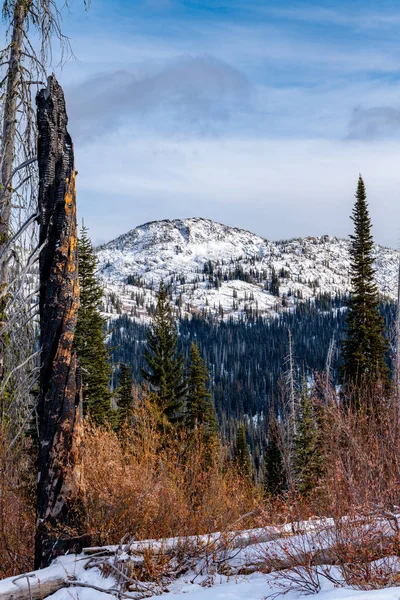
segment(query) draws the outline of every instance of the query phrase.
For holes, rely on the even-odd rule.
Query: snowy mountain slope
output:
[[[221,317],[232,316],[236,318],[250,312],[271,316],[299,301],[323,294],[345,294],[349,289],[349,241],[330,236],[300,238],[286,241],[271,242],[247,231],[229,227],[203,218],[150,222],[134,229],[97,249],[99,274],[105,289],[105,312],[110,313],[125,313],[146,320],[150,308],[155,302],[155,294],[161,280],[170,285],[175,303],[181,314],[209,314]],[[399,256],[399,251],[376,245],[376,279],[382,294],[394,299],[395,295]]]

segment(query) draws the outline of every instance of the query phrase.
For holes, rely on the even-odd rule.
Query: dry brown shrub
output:
[[[400,513],[400,433],[397,403],[394,398],[385,398],[380,387],[363,391],[363,410],[356,411],[333,404],[327,409],[327,427],[325,443],[325,478],[323,491],[325,502],[334,518],[333,541],[337,561],[347,584],[363,589],[374,589],[398,583],[400,579],[399,561],[392,558],[399,555],[400,543],[399,517]]]
[[[282,536],[274,543],[260,545],[258,553],[263,562],[263,570],[267,573],[273,573],[274,584],[286,591],[293,590],[316,594],[321,588],[322,579],[327,579],[337,586],[347,585],[359,589],[368,590],[377,589],[400,584],[400,564],[399,559],[400,539],[398,529],[394,527],[392,517],[386,518],[381,514],[364,513],[361,506],[354,513],[340,518],[328,518],[297,523],[297,532],[288,537]]]
[[[398,584],[400,580],[400,566],[398,558],[400,547],[400,534],[397,523],[393,521],[392,515],[386,515],[381,511],[372,511],[368,508],[358,507],[358,509],[342,518],[335,519],[331,534],[331,545],[335,563],[339,565],[345,582],[353,587],[360,589],[377,589]]]
[[[397,404],[394,398],[385,398],[377,385],[375,389],[363,390],[363,409],[356,411],[333,404],[327,409],[327,430],[325,442],[325,477],[323,493],[329,500],[329,509],[334,518],[333,543],[337,562],[347,584],[360,589],[375,589],[397,584],[400,580],[400,565],[397,559],[400,549],[400,431]]]
[[[222,457],[215,465],[207,469],[202,467],[204,450],[199,442],[194,444],[182,433],[164,435],[157,427],[157,419],[146,396],[137,398],[134,416],[134,426],[126,427],[119,436],[109,428],[86,425],[82,475],[82,496],[84,519],[84,529],[91,534],[93,543],[102,544],[117,543],[127,532],[139,539],[158,538],[201,534],[226,528],[243,514],[253,509],[258,499],[255,488],[241,479],[235,471]]]
[[[5,427],[0,427],[0,578],[15,575],[24,571],[29,571],[32,567],[35,525],[35,511],[34,506],[36,473],[32,464],[29,441],[23,439],[10,450],[10,438]]]
[[[324,437],[325,473],[323,490],[330,503],[330,511],[334,514],[344,514],[357,507],[369,507],[374,510],[378,507],[391,510],[400,504],[400,431],[395,403],[389,400],[384,400],[378,396],[374,405],[374,397],[366,399],[366,410],[357,412],[334,404],[328,407],[326,413],[326,429]],[[368,405],[372,405],[374,409],[367,409]]]
[[[374,589],[399,584],[400,578],[400,508],[400,433],[398,407],[395,399],[386,397],[378,384],[374,389],[361,390],[362,410],[355,410],[350,406],[346,407],[332,390],[328,395],[328,402],[324,404],[322,458],[322,471],[320,483],[313,492],[305,497],[292,493],[271,512],[280,523],[293,523],[290,529],[293,537],[280,544],[263,549],[266,569],[271,571],[284,565],[287,569],[276,575],[286,589],[301,589],[305,591],[318,591],[321,576],[330,578],[337,585],[347,584],[360,589]],[[295,535],[304,532],[304,521],[315,515],[322,517],[320,524],[308,535]],[[334,569],[324,567],[323,563],[335,565]]]

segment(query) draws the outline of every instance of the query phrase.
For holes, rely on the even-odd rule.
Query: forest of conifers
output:
[[[275,319],[248,317],[242,321],[195,318],[179,321],[179,347],[187,360],[191,341],[195,339],[209,369],[211,377],[211,387],[222,433],[228,442],[234,440],[238,422],[248,416],[248,441],[253,448],[266,439],[266,421],[251,418],[257,415],[267,415],[272,406],[278,411],[280,393],[280,380],[288,369],[289,330],[292,336],[294,360],[299,388],[303,375],[310,377],[325,370],[330,344],[334,342],[332,361],[332,382],[339,383],[341,342],[345,334],[345,298],[327,296],[298,304],[295,310],[283,313]],[[109,322],[108,346],[112,349],[112,359],[115,364],[121,362],[131,365],[135,381],[140,382],[147,327],[125,315]],[[394,350],[393,344],[396,304],[387,301],[380,304],[380,311],[385,320],[386,330],[392,342],[387,357],[390,364]],[[116,386],[118,372],[114,376]]]

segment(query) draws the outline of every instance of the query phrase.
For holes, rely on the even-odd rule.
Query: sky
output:
[[[400,240],[400,5],[397,0],[337,0],[333,2],[296,0],[93,0],[87,12],[80,0],[74,0],[64,18],[64,32],[69,36],[75,57],[54,69],[64,87],[78,170],[78,208],[96,244],[107,241],[147,221],[200,216],[250,230],[271,240],[310,235],[330,234],[345,237],[352,231],[350,216],[359,172],[365,180],[376,242],[398,248]]]

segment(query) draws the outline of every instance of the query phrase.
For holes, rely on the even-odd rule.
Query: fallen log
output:
[[[228,546],[231,550],[244,548],[257,543],[262,543],[276,540],[284,535],[281,529],[277,527],[270,527],[244,531],[223,533],[217,533],[206,535],[168,538],[157,540],[153,539],[134,541],[127,550],[129,554],[142,554],[147,551],[151,550],[153,554],[172,554],[186,545],[194,547],[196,546],[203,547],[214,546],[220,543]],[[115,554],[119,547],[118,545],[100,546],[83,548],[83,553],[88,556],[101,553],[104,556],[110,556]]]
[[[333,525],[333,519],[320,519],[315,518],[299,523],[291,523],[257,528],[243,531],[239,530],[235,531],[219,532],[203,535],[158,539],[139,540],[132,543],[127,551],[132,554],[140,554],[151,549],[154,554],[169,554],[174,552],[185,544],[198,545],[202,544],[209,546],[223,540],[227,541],[232,549],[245,548],[256,543],[263,543],[276,540],[283,537],[288,537],[318,530],[322,527],[327,529]],[[106,546],[96,546],[83,548],[83,552],[88,556],[99,553],[106,555],[114,555],[118,549],[118,545],[110,545]]]
[[[137,541],[113,546],[89,548],[86,556],[68,556],[60,558],[52,567],[0,582],[0,600],[42,600],[59,589],[72,586],[78,587],[87,580],[81,576],[83,571],[97,568],[106,573],[114,572],[118,584],[121,578],[127,585],[142,593],[155,584],[147,580],[149,576],[144,555],[152,549],[155,565],[158,561],[162,567],[160,574],[161,581],[171,581],[192,569],[199,575],[210,573],[230,576],[245,575],[256,572],[268,573],[286,571],[289,578],[291,570],[300,567],[313,570],[324,565],[343,565],[343,555],[328,522],[323,535],[308,528],[309,533],[288,538],[283,530],[277,532],[275,528],[256,529],[227,534],[213,534],[195,537]],[[380,529],[379,549],[374,560],[393,554],[393,531]],[[359,547],[352,545],[353,555],[346,560],[357,561]],[[114,558],[108,558],[113,553]]]
[[[59,590],[68,585],[68,576],[58,565],[48,567],[39,571],[25,574],[17,577],[11,577],[0,582],[0,600],[41,600],[49,596]]]
[[[240,565],[230,565],[229,562],[225,563],[217,570],[219,574],[228,576],[247,575],[258,572],[268,574],[277,571],[287,570],[305,565],[310,565],[314,567],[325,565],[329,566],[338,564],[337,552],[333,549],[322,549],[311,553],[312,557],[310,560],[310,553],[300,551],[296,554],[289,556],[277,556],[268,560],[260,558],[246,562]]]

